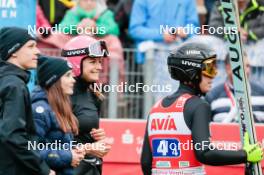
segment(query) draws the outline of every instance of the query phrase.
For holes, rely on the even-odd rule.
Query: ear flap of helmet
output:
[[[191,79],[189,80],[193,80],[197,78],[197,74],[198,70],[194,69],[186,69],[185,71],[187,72],[185,73],[189,75],[187,76]]]
[[[176,80],[178,80],[182,82],[187,81],[191,81],[195,79],[196,71],[197,70],[189,69],[185,69],[180,67],[174,66],[169,66],[169,72],[172,78]]]

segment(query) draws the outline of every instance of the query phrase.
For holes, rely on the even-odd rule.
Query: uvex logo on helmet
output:
[[[74,50],[66,52],[66,55],[69,56],[76,55],[85,54],[86,52],[85,51],[85,47],[84,49],[76,50]]]
[[[186,53],[188,55],[198,55],[202,53],[198,50],[187,50]]]
[[[182,64],[184,65],[191,66],[199,68],[201,68],[201,64],[189,61],[185,60],[182,60]]]

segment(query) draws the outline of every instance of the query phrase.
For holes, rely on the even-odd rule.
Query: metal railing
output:
[[[150,109],[154,102],[154,98],[152,92],[144,92],[141,90],[135,92],[127,91],[121,92],[113,91],[105,93],[106,99],[103,101],[102,106],[101,116],[104,118],[134,118],[132,119],[146,118],[148,114]],[[146,51],[144,64],[136,64],[135,60],[136,52],[138,52],[134,49],[124,49],[125,69],[124,76],[124,80],[123,84],[128,86],[133,85],[137,83],[141,83],[147,85],[153,85],[153,76],[158,72],[154,72],[154,57],[158,49],[150,49]],[[118,63],[114,60],[110,60],[110,69],[108,75],[103,75],[109,77],[109,85],[117,85],[121,84],[120,79]],[[257,80],[257,82],[264,82],[264,67],[260,67],[252,66],[251,80]],[[215,83],[219,83],[219,82],[224,80],[225,77],[224,62],[220,60],[218,61],[219,75],[215,80]],[[60,50],[56,49],[42,49],[42,53],[47,55],[54,56],[60,56]]]
[[[123,92],[111,91],[110,93],[106,93],[106,99],[102,105],[102,117],[111,118],[143,118],[144,111],[146,111],[144,103],[146,100],[142,91],[137,91],[133,92],[129,91],[123,89]],[[109,85],[117,85],[123,83],[122,85],[127,86],[134,85],[137,83],[143,83],[144,79],[143,65],[136,64],[134,60],[135,55],[136,51],[133,49],[124,49],[125,67],[124,78],[124,82],[119,82],[118,65],[116,60],[110,60],[109,82]]]

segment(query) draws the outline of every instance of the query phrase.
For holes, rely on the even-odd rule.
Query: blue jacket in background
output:
[[[129,33],[136,43],[138,44],[143,41],[151,40],[155,42],[163,42],[163,36],[160,30],[160,25],[164,26],[168,25],[168,27],[185,27],[192,24],[195,27],[199,26],[199,22],[196,4],[196,0],[135,0],[132,10],[130,18]],[[193,36],[192,34],[187,37]]]
[[[51,147],[46,148],[43,150],[39,150],[41,156],[47,163],[52,169],[56,171],[57,175],[73,175],[73,168],[71,167],[72,155],[70,149],[70,143],[73,139],[73,133],[64,133],[61,129],[57,120],[55,114],[48,103],[46,92],[40,87],[36,87],[33,91],[31,96],[33,116],[37,133],[39,137],[39,143],[43,143],[47,145],[46,143],[53,143],[55,142],[63,144],[66,146],[65,151],[61,146],[55,149]]]

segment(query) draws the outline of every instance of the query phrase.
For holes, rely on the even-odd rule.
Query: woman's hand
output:
[[[98,141],[103,140],[107,137],[106,136],[104,129],[101,128],[97,129],[93,128],[91,132],[90,131],[91,136],[95,139],[94,140]]]
[[[85,154],[86,153],[84,149],[74,149],[71,151],[72,155],[72,159],[71,166],[73,167],[77,167],[84,158]]]
[[[93,143],[87,143],[85,147],[86,149],[86,153],[87,155],[91,155],[101,158],[105,156],[110,150],[111,148],[111,144],[108,143],[103,140],[102,141],[98,141]]]

